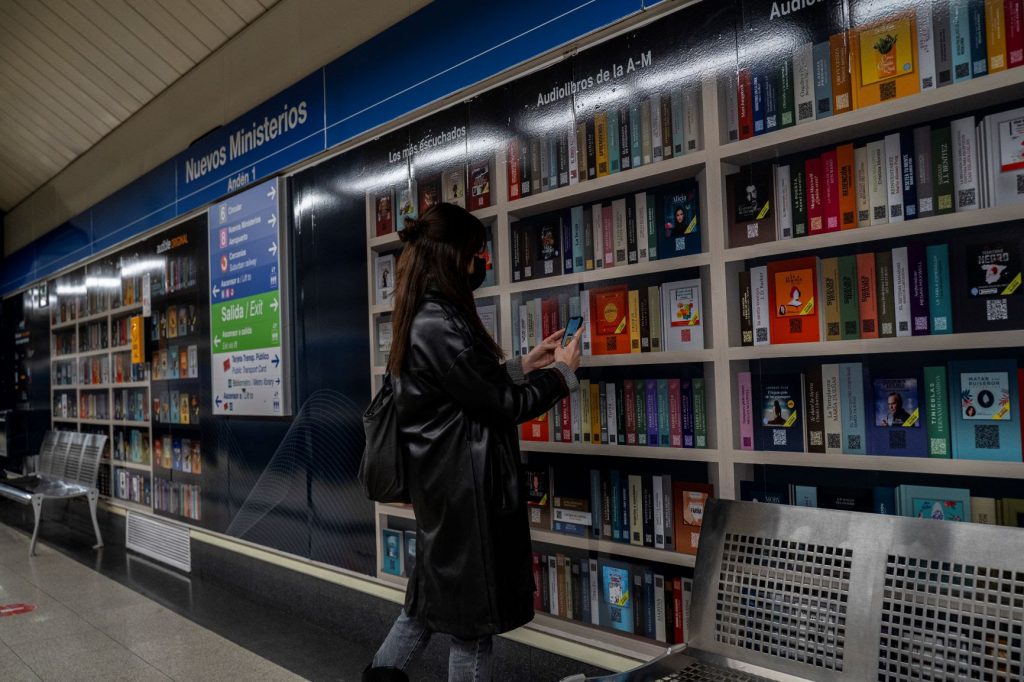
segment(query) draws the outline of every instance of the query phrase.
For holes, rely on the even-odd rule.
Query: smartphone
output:
[[[576,316],[569,319],[561,342],[562,347],[566,346],[576,334],[583,324],[583,317],[579,316]]]

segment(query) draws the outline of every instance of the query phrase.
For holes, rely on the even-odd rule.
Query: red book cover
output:
[[[635,404],[635,391],[633,381],[625,381],[623,387],[623,392],[626,433],[626,445],[637,445],[637,425],[636,412],[634,408]]]
[[[569,396],[562,398],[560,411],[561,421],[561,438],[562,442],[572,442],[571,415],[572,417],[571,402]]]
[[[1024,64],[1024,5],[1018,0],[1005,0],[1004,7],[1006,47],[1008,59],[1008,66],[1012,68]]]
[[[855,159],[854,148],[852,144],[844,144],[836,148],[836,155],[838,168],[839,188],[839,205],[840,229],[845,230],[857,227],[857,216],[855,172]]]
[[[509,200],[514,200],[520,197],[521,182],[520,167],[520,161],[521,157],[520,148],[520,142],[518,137],[514,137],[508,142],[507,157],[508,195]]]
[[[558,321],[559,307],[559,302],[557,297],[550,297],[542,300],[541,306],[542,318],[542,338],[546,338],[555,332],[559,329]]]
[[[750,69],[742,69],[738,72],[737,91],[738,125],[739,127],[739,139],[747,139],[753,137],[753,117],[751,105],[752,91],[752,79]]]
[[[374,196],[375,222],[375,232],[376,236],[382,236],[391,233],[394,228],[395,222],[393,210],[393,192],[389,189],[379,192]]]
[[[672,485],[673,527],[676,551],[689,554],[696,554],[702,525],[704,507],[707,499],[713,495],[713,485],[705,483],[694,483],[673,481]]]
[[[536,551],[532,555],[532,570],[535,587],[534,592],[534,608],[537,612],[542,610],[542,596],[541,583],[542,575],[540,565],[540,556]]]
[[[824,233],[824,227],[822,183],[821,162],[820,156],[806,159],[805,161],[806,206],[807,210],[808,230],[809,235]]]
[[[772,344],[785,343],[816,342],[820,340],[817,282],[817,257],[808,257],[771,262],[768,266],[770,336]]]
[[[491,203],[490,183],[491,179],[491,159],[487,158],[471,163],[469,169],[469,194],[468,209],[473,211],[489,207]]]
[[[520,434],[521,440],[527,441],[546,442],[551,441],[550,432],[551,410],[536,418],[520,424]]]
[[[821,181],[822,207],[824,231],[828,232],[839,231],[840,227],[839,181],[837,155],[834,149],[821,154]]]
[[[672,579],[673,588],[672,593],[672,605],[674,632],[673,636],[675,644],[681,644],[685,642],[683,603],[682,577],[676,577]]]
[[[681,381],[677,378],[675,379],[669,379],[668,384],[670,443],[670,447],[682,447],[682,430]]]
[[[604,205],[602,208],[602,227],[604,254],[604,268],[613,267],[615,258],[614,253],[614,225],[613,210],[611,205]]]
[[[630,352],[628,293],[628,286],[623,284],[594,289],[590,290],[590,306],[592,349],[592,355],[606,355]]]
[[[875,253],[865,253],[856,255],[857,279],[857,298],[859,306],[859,313],[861,326],[860,333],[860,339],[866,339],[879,338],[878,325]]]

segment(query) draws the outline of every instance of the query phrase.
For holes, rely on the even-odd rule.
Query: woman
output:
[[[501,364],[502,352],[477,316],[472,291],[484,281],[486,262],[481,255],[486,240],[483,224],[464,209],[444,202],[429,209],[399,233],[405,247],[397,265],[392,346],[387,366],[393,381],[402,446],[406,453],[406,478],[418,525],[416,566],[409,581],[404,607],[363,680],[407,680],[402,671],[423,649],[433,632],[450,634],[449,681],[490,680],[493,635],[517,628],[533,619],[532,553],[516,425],[544,413],[579,384],[574,373],[580,362],[579,332],[563,349],[560,332],[550,335],[528,355]]]

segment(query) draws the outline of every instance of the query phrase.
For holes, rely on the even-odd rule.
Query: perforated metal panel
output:
[[[733,670],[707,665],[697,661],[676,672],[663,676],[651,679],[651,682],[767,682],[767,678],[760,677]]]
[[[886,562],[878,657],[878,682],[931,681],[961,679],[968,680],[1024,680],[1022,629],[1024,625],[1024,572],[889,553]]]
[[[128,511],[126,525],[126,547],[129,549],[189,573],[191,569],[190,534],[187,527],[163,522],[151,516]]]
[[[90,488],[96,487],[98,470],[104,448],[108,437],[102,434],[88,434],[82,449],[76,476],[72,478],[70,470],[68,479]]]
[[[794,542],[778,538],[727,533],[723,546],[715,613],[715,637],[721,643],[833,671],[842,671],[852,550],[824,544]]]

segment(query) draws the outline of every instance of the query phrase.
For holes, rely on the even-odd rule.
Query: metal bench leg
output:
[[[98,490],[91,490],[88,494],[88,502],[93,526],[97,542],[93,548],[98,549],[103,547],[103,542],[97,520],[97,512]]]
[[[35,551],[38,533],[41,517],[41,511],[43,499],[41,495],[34,495],[31,500],[34,513],[34,528],[30,546],[30,557],[36,555]]]

